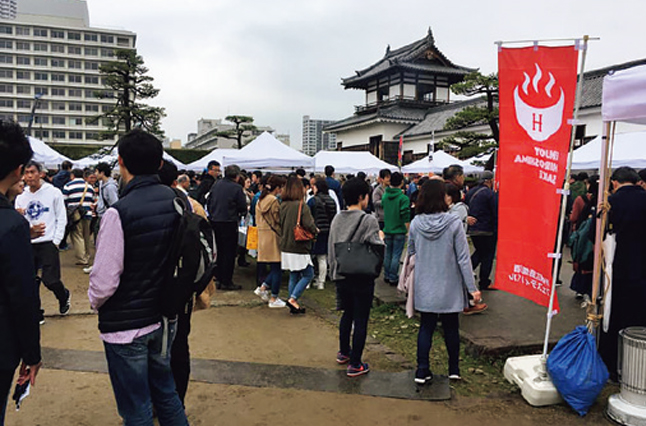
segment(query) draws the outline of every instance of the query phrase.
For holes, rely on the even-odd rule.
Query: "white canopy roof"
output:
[[[365,151],[319,151],[314,157],[315,166],[314,167],[315,172],[323,172],[326,165],[331,165],[335,168],[335,172],[345,174],[350,173],[355,174],[362,171],[368,175],[377,175],[381,169],[387,169],[394,171],[398,170],[398,167],[381,160],[369,152]]]
[[[59,166],[64,161],[72,161],[72,160],[56,151],[40,140],[29,136],[28,139],[33,152],[34,152],[32,159],[48,168],[54,168]]]
[[[639,124],[646,124],[646,66],[637,66],[628,69],[615,72],[605,77],[603,85],[602,108],[603,121],[621,121]]]
[[[187,165],[186,168],[190,170],[199,171],[206,169],[209,162],[214,160],[219,162],[221,165],[223,162],[223,156],[230,156],[239,151],[236,149],[215,149],[202,158],[195,161]]]
[[[646,131],[641,132],[619,133],[615,135],[614,149],[612,155],[612,168],[616,168],[624,166],[629,166],[639,170],[646,167]],[[589,170],[598,169],[600,165],[602,142],[601,136],[599,136],[573,152],[572,170]]]
[[[483,171],[482,167],[473,166],[450,155],[441,150],[433,152],[431,155],[425,157],[402,168],[402,173],[425,173],[432,172],[438,174],[442,173],[443,169],[451,165],[460,165],[464,168],[464,173],[478,173]]]
[[[277,168],[313,168],[314,159],[284,144],[267,132],[263,132],[261,135],[240,150],[224,156],[222,164],[224,166],[235,164],[244,169]]]

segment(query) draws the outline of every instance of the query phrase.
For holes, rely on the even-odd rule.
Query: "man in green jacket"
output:
[[[404,180],[402,173],[396,172],[391,175],[390,186],[386,188],[385,192],[382,198],[382,205],[384,213],[384,230],[386,247],[384,263],[384,278],[385,282],[391,285],[397,285],[399,278],[399,266],[401,257],[406,240],[406,236],[410,220],[410,201],[403,191]]]

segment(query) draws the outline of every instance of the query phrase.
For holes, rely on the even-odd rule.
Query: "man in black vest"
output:
[[[41,363],[39,324],[39,304],[38,287],[36,283],[29,224],[13,207],[7,196],[8,189],[20,181],[25,166],[33,155],[30,145],[21,128],[17,124],[0,122],[0,348],[0,425],[4,424],[6,405],[16,367],[22,362],[20,382],[28,378],[33,385]]]
[[[161,313],[161,297],[162,283],[172,270],[168,263],[174,230],[180,217],[173,204],[175,193],[168,187],[161,184],[157,173],[162,163],[162,145],[155,137],[141,130],[133,130],[119,140],[119,164],[122,177],[126,184],[120,200],[106,211],[101,222],[94,266],[90,276],[89,298],[92,307],[99,311],[99,327],[104,345],[112,385],[119,413],[126,424],[152,424],[152,409],[154,405],[161,424],[188,425],[182,404],[177,394],[170,364],[170,350],[176,330],[176,319],[168,320]]]
[[[209,218],[215,231],[218,257],[216,276],[218,280],[218,288],[226,290],[240,290],[240,286],[234,284],[232,280],[238,243],[238,225],[241,216],[247,213],[246,197],[241,186],[236,182],[240,173],[240,168],[235,165],[230,165],[225,168],[225,178],[216,182],[211,189],[207,202]]]

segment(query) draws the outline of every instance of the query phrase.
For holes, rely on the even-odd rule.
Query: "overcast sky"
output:
[[[364,103],[364,92],[355,90],[343,90],[340,80],[374,63],[382,57],[388,44],[394,49],[424,37],[430,25],[438,47],[455,64],[478,68],[487,73],[496,72],[497,62],[494,41],[578,37],[588,34],[601,37],[601,41],[591,42],[586,69],[593,69],[646,57],[646,0],[535,0],[459,0],[455,1],[369,0],[87,0],[92,26],[125,29],[137,33],[137,47],[161,92],[151,103],[165,107],[168,116],[162,122],[168,137],[186,142],[188,132],[195,132],[199,118],[222,118],[232,114],[253,116],[257,125],[271,126],[281,133],[290,133],[293,147],[300,148],[302,116],[338,120],[353,114],[353,106]]]

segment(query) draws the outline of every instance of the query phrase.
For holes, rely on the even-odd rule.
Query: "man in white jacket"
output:
[[[62,193],[57,188],[41,179],[40,174],[43,165],[32,161],[25,168],[24,180],[28,188],[16,198],[16,207],[19,211],[23,211],[32,228],[44,228],[44,235],[32,240],[32,245],[36,270],[43,270],[40,279],[50,291],[54,293],[59,303],[59,313],[65,315],[70,311],[70,291],[66,288],[61,280],[60,263],[58,247],[64,235],[67,222],[67,214]],[[41,325],[44,321],[43,312],[41,308]]]

